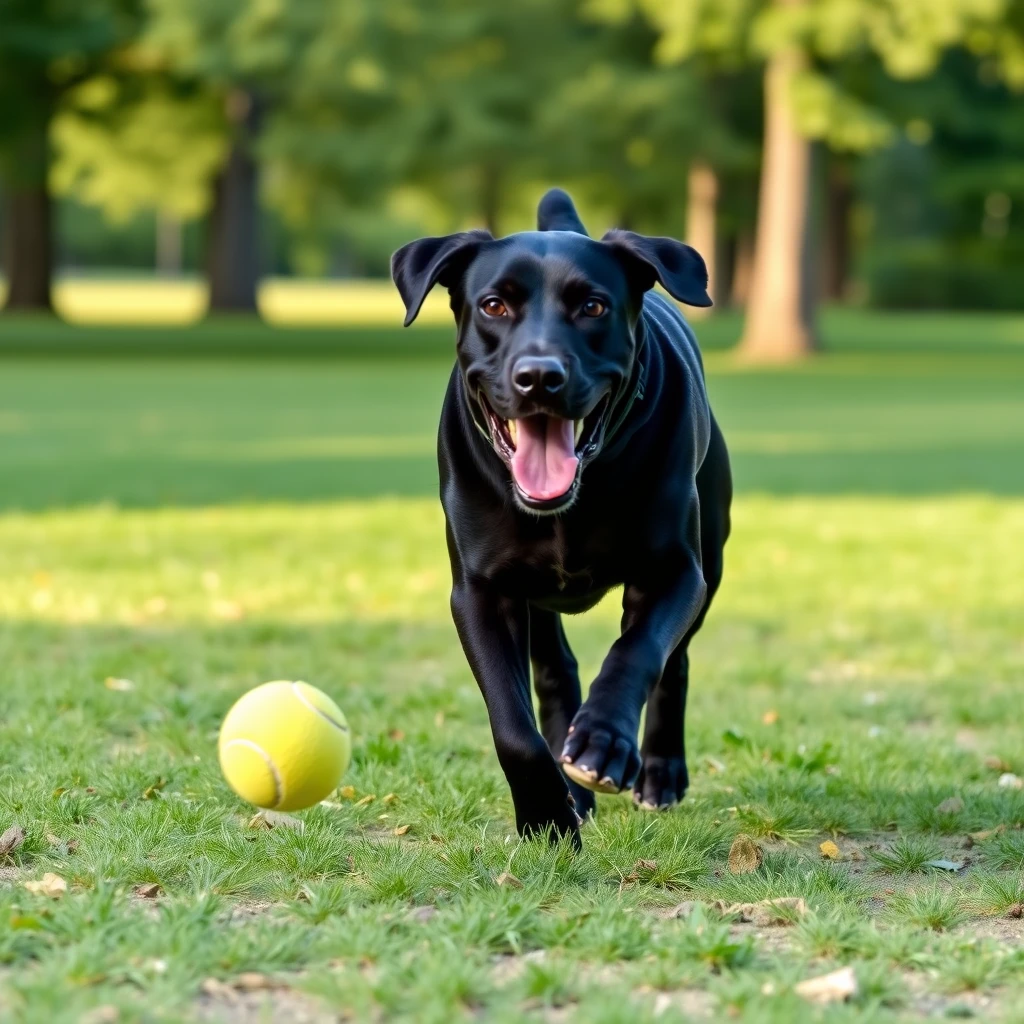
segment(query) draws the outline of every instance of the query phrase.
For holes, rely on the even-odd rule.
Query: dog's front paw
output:
[[[688,776],[684,758],[680,756],[664,757],[645,754],[640,771],[633,788],[633,798],[637,806],[645,810],[665,810],[680,802],[688,785]]]
[[[566,836],[577,849],[581,848],[580,831],[582,820],[575,808],[572,796],[567,793],[564,803],[560,801],[553,806],[541,807],[517,808],[517,830],[524,839],[547,835],[553,843]]]
[[[604,793],[617,793],[631,786],[640,768],[641,762],[636,740],[636,730],[594,715],[584,705],[574,718],[564,745],[561,760],[565,774],[585,788]]]

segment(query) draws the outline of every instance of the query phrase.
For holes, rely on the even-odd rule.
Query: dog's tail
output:
[[[538,207],[537,222],[539,231],[568,231],[588,235],[577,213],[572,200],[566,192],[558,188],[552,188],[543,196]]]

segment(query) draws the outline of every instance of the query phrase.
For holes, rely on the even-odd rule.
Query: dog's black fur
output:
[[[578,841],[579,816],[594,810],[594,793],[563,775],[558,763],[574,766],[603,791],[632,788],[638,805],[661,809],[680,801],[688,783],[683,734],[688,678],[687,648],[721,579],[732,489],[727,447],[709,408],[697,339],[674,305],[650,291],[656,282],[685,304],[708,306],[706,265],[695,251],[677,241],[612,230],[599,242],[588,237],[567,194],[552,189],[539,204],[538,230],[496,240],[482,230],[412,242],[394,254],[391,270],[411,323],[435,282],[448,287],[457,326],[457,359],[441,414],[438,456],[453,582],[451,609],[465,653],[485,699],[499,761],[509,782],[521,835],[549,829]],[[519,487],[510,473],[513,446],[507,421],[540,414],[583,422],[575,481],[564,495],[538,500]],[[587,610],[615,585],[624,585],[621,635],[609,651],[585,702],[560,615]],[[530,693],[530,663],[541,712],[539,732]],[[642,745],[636,743],[645,701],[648,707]]]

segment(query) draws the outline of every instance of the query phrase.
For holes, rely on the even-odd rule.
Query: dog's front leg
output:
[[[670,656],[703,608],[707,590],[698,561],[690,559],[672,583],[655,586],[626,585],[623,598],[623,631],[605,659],[585,702],[574,718],[561,755],[568,773],[584,784],[603,792],[618,792],[633,785],[641,765],[637,741],[641,713],[649,690],[659,681]]]
[[[517,828],[521,835],[533,835],[553,827],[555,836],[569,835],[578,843],[579,821],[565,780],[536,725],[529,682],[529,613],[526,601],[509,599],[478,583],[456,581],[451,598],[452,613],[465,653],[485,700],[498,758],[510,787],[515,808]]]

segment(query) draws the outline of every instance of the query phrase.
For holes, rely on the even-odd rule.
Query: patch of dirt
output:
[[[227,985],[213,987],[201,994],[195,1007],[195,1019],[220,1024],[251,1024],[255,1021],[287,1021],[291,1024],[330,1024],[351,1019],[346,1013],[331,1010],[315,999],[285,987],[280,987],[264,991],[238,991]]]
[[[1024,946],[1024,919],[1015,919],[999,915],[994,915],[971,920],[955,929],[955,933],[969,935],[973,937],[992,939],[1013,946]]]
[[[972,1017],[983,1020],[992,1020],[995,1014],[1010,1007],[1000,1000],[1001,995],[1005,1000],[1005,993],[985,993],[969,991],[957,993],[938,993],[928,990],[934,981],[922,973],[900,972],[909,997],[910,1006],[917,1015],[930,1018]],[[957,1013],[955,1008],[963,1008],[963,1012]]]

